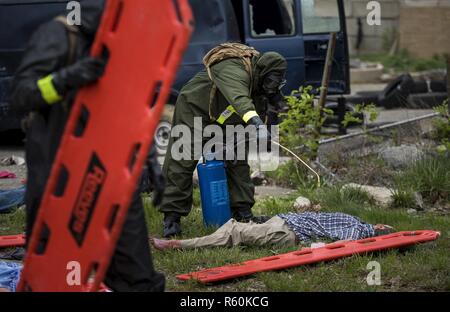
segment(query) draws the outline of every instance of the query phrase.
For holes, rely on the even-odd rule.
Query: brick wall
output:
[[[413,56],[427,58],[439,54],[450,54],[450,0],[404,0],[400,12],[399,24],[400,48],[406,48]]]

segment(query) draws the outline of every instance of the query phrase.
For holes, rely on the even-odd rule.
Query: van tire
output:
[[[429,83],[426,81],[422,80],[420,81],[415,81],[414,86],[410,94],[430,93],[428,92],[439,93],[447,92],[447,86],[445,81],[430,81]]]
[[[446,93],[430,92],[432,93],[412,94],[408,97],[408,108],[417,109],[431,109],[442,104],[448,97],[448,94]]]
[[[414,81],[410,74],[405,74],[401,75],[389,83],[384,90],[380,93],[378,98],[380,105],[388,109],[402,107],[406,106],[408,96],[410,95],[412,90],[414,87]]]
[[[346,102],[349,103],[357,105],[358,104],[363,104],[367,105],[372,104],[379,106],[379,102],[378,98],[380,93],[380,91],[363,91],[355,94],[356,95],[346,97]]]
[[[170,104],[166,104],[159,123],[155,132],[154,139],[154,144],[155,144],[158,156],[158,160],[164,157],[166,153],[171,131],[175,106],[176,105]]]

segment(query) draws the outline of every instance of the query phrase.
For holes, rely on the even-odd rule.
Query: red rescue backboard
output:
[[[316,249],[306,248],[297,251],[243,262],[237,264],[207,269],[192,273],[177,276],[178,279],[183,280],[195,279],[203,283],[211,283],[249,275],[259,272],[284,269],[303,265],[332,260],[353,255],[408,246],[435,240],[440,236],[440,232],[430,231],[408,231],[406,232],[400,232],[382,236],[340,243],[336,242]]]
[[[70,116],[47,186],[30,242],[19,287],[20,291],[81,291],[85,289],[96,291],[104,278],[134,192],[155,131],[192,30],[192,14],[187,0],[109,0],[92,50],[94,56],[109,56],[105,74],[97,83],[79,91]],[[80,264],[81,272],[81,285],[68,285],[66,278],[74,261]],[[94,276],[92,287],[88,287],[88,280]]]

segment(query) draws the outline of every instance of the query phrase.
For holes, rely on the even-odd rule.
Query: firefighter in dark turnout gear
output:
[[[202,140],[201,145],[206,144],[194,127],[194,118],[201,117],[203,127],[214,124],[222,126],[231,125],[253,125],[257,127],[258,138],[263,139],[271,138],[264,121],[269,111],[269,106],[278,106],[284,100],[281,92],[287,67],[287,62],[279,53],[271,52],[261,54],[252,48],[238,44],[221,44],[217,49],[216,61],[212,61],[211,66],[205,63],[207,69],[200,72],[183,87],[176,103],[173,121],[173,127],[178,125],[187,126],[193,134],[193,141]],[[175,160],[172,154],[172,147],[179,138],[171,137],[168,146],[163,168],[167,182],[160,211],[164,213],[164,237],[170,237],[181,233],[180,218],[189,214],[192,204],[192,193],[193,189],[192,176],[200,156],[193,153],[189,159]],[[265,222],[264,218],[254,217],[251,210],[254,204],[254,186],[250,177],[250,168],[246,159],[235,161],[226,161],[226,167],[232,214],[233,218],[241,222]],[[210,60],[209,55],[215,54],[214,49],[204,58]],[[235,49],[237,57],[232,56]]]
[[[58,17],[42,26],[33,34],[21,64],[15,76],[12,87],[13,109],[20,114],[28,114],[25,124],[26,136],[26,153],[28,172],[26,203],[27,220],[26,233],[29,238],[45,188],[76,93],[79,88],[94,83],[102,76],[105,66],[105,60],[90,57],[89,53],[103,13],[104,0],[83,0],[81,4],[81,26],[69,26],[65,16]],[[105,279],[105,284],[115,291],[164,291],[165,277],[154,270],[148,242],[148,236],[142,201],[138,189],[133,199]]]

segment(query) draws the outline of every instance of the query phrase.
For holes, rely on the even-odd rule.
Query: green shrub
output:
[[[439,69],[446,68],[446,55],[437,55],[432,58],[427,58],[425,59],[412,57],[406,49],[401,49],[397,54],[393,55],[387,54],[374,54],[362,56],[361,58],[363,61],[376,62],[380,62],[385,68],[385,70],[393,70],[396,72],[401,72],[422,71],[434,69]]]
[[[392,194],[393,200],[391,206],[391,207],[396,208],[408,208],[415,207],[416,203],[415,199],[414,192],[406,190],[403,190],[395,189]]]
[[[325,114],[332,115],[333,111],[325,108],[322,115],[318,108],[314,106],[314,96],[312,93],[312,86],[302,87],[298,90],[294,90],[291,95],[286,97],[287,103],[289,109],[287,113],[280,114],[280,116],[283,120],[280,124],[280,143],[291,149],[295,149],[301,146],[306,148],[303,155],[312,160],[316,158],[319,145],[320,133],[319,131],[325,120]]]
[[[313,201],[319,202],[322,206],[328,210],[335,211],[343,211],[344,207],[346,212],[351,214],[356,212],[366,207],[374,204],[374,200],[368,193],[363,190],[359,188],[346,188],[342,189],[341,186],[334,186],[332,187],[328,187],[322,188],[317,190],[315,197],[312,198]]]
[[[265,173],[267,177],[278,185],[284,187],[308,189],[316,187],[316,180],[308,176],[309,172],[307,168],[297,162],[293,160],[289,160],[289,161],[280,165],[277,170]]]
[[[400,174],[396,179],[397,183],[396,184],[398,189],[403,190],[407,189],[416,191],[423,195],[423,197],[434,203],[439,200],[450,200],[450,158],[444,155],[438,155],[436,156],[428,156],[416,162],[404,172]]]
[[[450,152],[450,113],[448,110],[448,99],[443,104],[435,108],[435,111],[440,114],[440,118],[435,119],[433,122],[433,127],[432,138],[440,144],[437,149],[440,154],[445,154]]]

